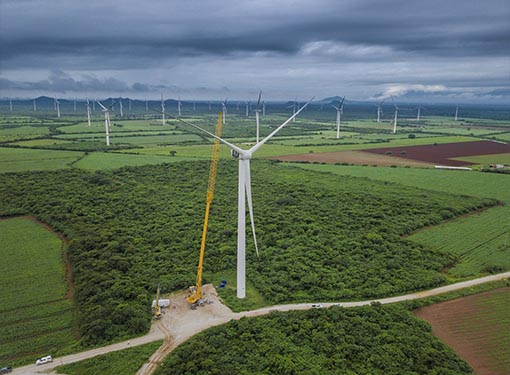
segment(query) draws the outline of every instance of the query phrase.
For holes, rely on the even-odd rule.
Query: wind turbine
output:
[[[54,98],[56,108],[57,112],[57,117],[59,118],[61,117],[60,108],[60,104],[58,99],[56,98]]]
[[[381,116],[383,113],[382,106],[385,100],[382,100],[379,104],[378,106],[377,104],[377,123],[380,123]]]
[[[96,111],[95,104],[97,100],[96,98],[92,103],[93,107],[93,108],[94,113]]]
[[[456,105],[455,116],[455,121],[458,121],[458,111],[459,107],[457,106]]]
[[[259,108],[261,97],[261,92],[260,90],[259,95],[256,108],[254,111],[256,116],[256,143],[260,142],[259,141],[259,119],[261,110]]]
[[[87,114],[88,124],[89,128],[91,125],[91,118],[90,103],[87,97],[86,104]]]
[[[76,105],[76,99],[74,99],[74,111],[76,111],[77,110]]]
[[[211,110],[211,103],[209,100],[208,105],[209,113]]]
[[[237,253],[237,297],[241,299],[245,297],[246,289],[245,285],[246,263],[246,199],[247,201],[256,252],[258,256],[258,248],[256,239],[253,215],[253,210],[251,190],[251,181],[250,160],[255,152],[285,126],[307,106],[313,99],[313,97],[276,129],[262,140],[247,150],[242,149],[190,122],[177,118],[179,120],[201,131],[218,140],[231,149],[231,153],[233,157],[239,160],[238,191],[238,214]]]
[[[249,117],[249,102],[247,102],[245,103],[246,111],[246,117]]]
[[[119,97],[119,103],[120,113],[120,117],[123,117],[123,106],[122,99],[123,98]]]
[[[226,121],[227,107],[227,102],[228,98],[226,98],[224,102],[223,100],[222,104],[221,102],[223,114],[222,119],[223,117],[223,124],[224,126]]]
[[[165,125],[165,105],[163,97],[163,95],[161,92],[161,101],[162,117],[162,124]]]
[[[181,100],[179,95],[177,105],[178,113],[179,118],[181,115],[181,107],[182,105]]]
[[[131,99],[128,99],[129,111],[130,113],[132,109],[132,103]]]
[[[195,102],[193,102],[193,110],[195,113],[196,109]]]
[[[33,108],[34,112],[37,111],[36,101],[37,100],[33,99]]]
[[[265,101],[263,101],[262,106],[262,115],[265,116],[266,114],[266,110]]]
[[[146,113],[148,110],[148,103],[147,99],[145,103],[146,105],[145,104],[146,109]]]
[[[336,123],[337,129],[336,138],[339,139],[340,137],[340,128],[341,118],[341,114],[343,114],[343,104],[345,99],[345,95],[338,106],[332,105],[332,107],[336,109]]]
[[[12,99],[9,99],[10,112],[12,112],[13,108],[12,103]]]
[[[96,102],[101,106],[105,116],[105,127],[106,141],[106,145],[109,146],[110,144],[110,118],[109,111],[112,107],[114,104],[114,103],[108,108],[107,108],[99,101]]]
[[[392,98],[393,104],[395,108],[394,120],[393,129],[393,134],[397,133],[396,132],[397,123],[398,113],[398,109],[399,109],[394,100],[392,96]]]
[[[419,104],[416,108],[417,110],[417,114],[416,121],[420,121],[421,109],[424,109],[425,111],[426,108],[420,105]]]

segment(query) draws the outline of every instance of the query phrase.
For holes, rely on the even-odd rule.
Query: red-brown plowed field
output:
[[[433,164],[406,158],[399,158],[386,155],[381,155],[372,153],[368,153],[360,151],[338,151],[336,152],[331,152],[313,153],[290,155],[271,157],[271,159],[293,162],[300,161],[326,163],[330,164],[341,163],[346,163],[360,165],[367,165],[390,166],[394,165],[401,166],[426,167],[432,167]]]
[[[471,366],[477,375],[510,375],[510,288],[507,287],[432,305],[415,310],[414,315],[430,323],[434,334],[449,346]]]
[[[372,149],[366,149],[361,151],[383,155],[385,155],[390,152],[392,156],[400,158],[411,159],[431,163],[438,165],[457,166],[464,166],[474,164],[468,162],[456,160],[451,160],[451,158],[456,158],[468,156],[476,156],[503,153],[510,153],[510,145],[491,141],[475,141],[471,142],[447,143],[443,144],[397,147],[391,147]]]

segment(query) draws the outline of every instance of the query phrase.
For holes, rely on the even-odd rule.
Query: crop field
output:
[[[451,347],[472,366],[477,375],[504,375],[509,373],[510,369],[510,314],[508,308],[510,300],[510,288],[506,287],[495,290],[440,303],[415,310],[415,315],[431,323],[434,334]]]
[[[168,152],[166,156],[160,155],[140,155],[116,153],[103,153],[95,152],[87,155],[74,164],[75,167],[86,170],[110,170],[126,166],[136,166],[152,164],[172,163],[189,160],[189,158],[175,156],[171,156]]]
[[[36,170],[53,170],[67,168],[73,163],[83,156],[83,152],[43,150],[39,150],[20,148],[6,148],[0,147],[0,173]]]
[[[510,145],[498,142],[486,141],[477,141],[473,142],[444,144],[418,146],[398,147],[386,147],[378,149],[367,149],[362,151],[375,153],[381,155],[388,155],[389,153],[398,157],[408,158],[442,165],[459,166],[471,165],[471,163],[462,161],[458,159],[452,160],[455,158],[470,156],[488,155],[505,153],[510,154]]]
[[[0,272],[0,296],[2,303],[0,310],[0,363],[24,363],[46,353],[47,349],[56,350],[61,349],[75,342],[73,324],[73,303],[65,297],[67,290],[61,240],[39,224],[27,218],[0,219],[0,230],[2,237]]]
[[[466,157],[458,158],[454,159],[476,164],[486,165],[495,164],[510,164],[510,153],[504,153],[500,154],[496,154],[477,156]]]

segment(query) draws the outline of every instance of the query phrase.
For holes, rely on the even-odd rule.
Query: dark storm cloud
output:
[[[63,68],[75,64],[132,66],[138,63],[157,65],[156,58],[209,55],[228,55],[239,53],[269,52],[290,55],[298,53],[306,43],[317,41],[337,42],[349,45],[383,46],[395,51],[415,53],[423,55],[452,56],[504,55],[508,53],[510,5],[504,0],[491,0],[480,2],[458,0],[417,2],[396,0],[390,1],[334,1],[322,0],[311,3],[302,1],[266,2],[225,2],[207,1],[182,3],[155,1],[142,8],[135,2],[89,2],[85,5],[73,2],[6,1],[2,7],[2,44],[3,66],[7,68],[36,65],[38,55],[53,62],[60,60]],[[66,56],[83,58],[66,61]]]

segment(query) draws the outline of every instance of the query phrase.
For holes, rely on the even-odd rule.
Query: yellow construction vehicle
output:
[[[159,305],[160,287],[160,285],[158,284],[156,296],[155,300],[155,304],[153,310],[155,320],[156,319],[160,319],[161,317],[161,308]]]
[[[206,198],[206,208],[201,243],[198,268],[196,282],[194,286],[189,287],[189,294],[186,299],[191,305],[192,309],[196,308],[196,306],[200,304],[202,299],[202,273],[203,261],[205,250],[207,232],[210,208],[213,198],[215,185],[218,160],[218,156],[220,143],[218,139],[215,139],[213,147],[208,184],[208,188]],[[219,115],[215,133],[217,137],[221,137],[222,123],[222,111]]]

